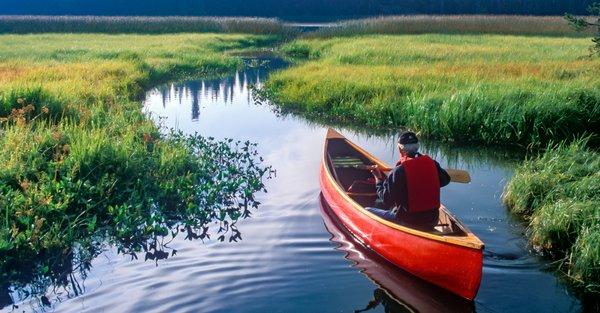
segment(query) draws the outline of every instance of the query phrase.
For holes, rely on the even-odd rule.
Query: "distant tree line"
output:
[[[287,19],[304,19],[308,18],[323,19],[330,19],[379,15],[408,14],[498,14],[541,15],[586,14],[586,8],[595,0],[102,0],[0,0],[0,14],[19,15],[150,15],[158,16],[171,15],[250,16],[277,17]]]

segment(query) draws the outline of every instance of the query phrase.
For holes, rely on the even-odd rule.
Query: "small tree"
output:
[[[600,2],[595,2],[588,7],[588,11],[591,15],[596,17],[596,21],[594,22],[587,20],[589,19],[577,17],[570,14],[566,14],[565,18],[576,31],[582,31],[588,28],[593,27],[597,27],[597,30],[595,36],[592,40],[595,44],[590,49],[593,55],[600,55]]]

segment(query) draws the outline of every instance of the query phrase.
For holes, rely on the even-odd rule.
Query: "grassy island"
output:
[[[418,131],[423,135],[441,139],[478,142],[487,144],[538,145],[553,140],[571,139],[580,134],[600,130],[600,64],[598,60],[585,56],[590,39],[563,37],[536,37],[532,36],[423,34],[425,35],[369,35],[345,37],[300,39],[284,46],[283,50],[289,55],[307,59],[299,65],[272,75],[266,86],[266,94],[283,109],[303,113],[309,116],[347,123],[357,123],[371,127],[390,128],[407,127]]]

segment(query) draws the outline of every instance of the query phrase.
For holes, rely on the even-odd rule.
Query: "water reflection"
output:
[[[159,124],[162,119],[176,121],[175,125],[170,124],[167,128],[173,127],[177,129],[188,129],[199,120],[203,110],[210,110],[209,106],[217,105],[226,108],[234,105],[254,103],[255,94],[252,87],[260,87],[270,71],[276,70],[286,67],[288,63],[279,58],[263,58],[259,59],[244,59],[247,67],[244,71],[236,72],[233,76],[209,80],[191,81],[184,84],[172,84],[151,90],[147,93],[144,105],[145,112],[149,113]],[[182,106],[189,109],[182,111]]]
[[[123,242],[111,237],[107,237],[98,241],[82,241],[68,251],[53,251],[36,259],[25,263],[30,267],[18,269],[9,279],[0,281],[0,309],[9,307],[13,310],[26,307],[32,311],[44,311],[55,303],[59,303],[69,299],[78,297],[86,292],[85,282],[88,277],[88,273],[93,269],[92,262],[100,256],[109,251],[116,249],[115,253],[129,256],[130,261],[141,260],[159,265],[159,261],[168,259],[177,255],[178,250],[169,245],[176,240],[199,241],[210,240],[209,227],[202,227],[200,231],[192,227],[181,224],[172,228],[170,234],[165,236],[155,235],[150,238],[139,238],[134,241]],[[218,229],[218,241],[225,241],[226,235],[229,242],[238,242],[242,240],[241,232],[235,224],[238,220],[224,221],[225,228]],[[140,251],[130,248],[133,246],[140,246]]]
[[[169,134],[170,143],[202,157],[193,159],[185,169],[177,172],[182,176],[183,180],[169,181],[164,189],[152,189],[158,192],[144,199],[151,208],[147,212],[137,207],[126,205],[97,208],[106,211],[108,216],[98,220],[102,227],[89,230],[91,236],[83,238],[76,237],[71,241],[40,250],[39,256],[22,259],[8,258],[4,251],[0,256],[4,271],[0,272],[1,308],[25,301],[42,308],[62,299],[76,297],[84,292],[83,284],[91,268],[92,261],[108,248],[113,249],[119,254],[130,256],[131,260],[141,259],[155,263],[176,255],[178,251],[170,245],[175,239],[210,241],[212,232],[216,241],[239,242],[242,238],[237,222],[251,216],[251,210],[257,210],[260,204],[256,199],[256,193],[266,192],[265,182],[271,178],[274,172],[271,167],[264,164],[256,149],[256,145],[247,141],[243,142],[231,140],[218,141],[211,138],[178,134]],[[177,158],[165,158],[167,162],[179,162]],[[197,175],[189,176],[190,171]]]
[[[427,283],[396,267],[357,241],[341,223],[328,206],[324,199],[320,197],[321,212],[325,226],[331,235],[331,241],[337,244],[337,249],[345,253],[345,258],[352,261],[353,265],[357,268],[378,286],[373,292],[373,299],[363,308],[355,310],[355,312],[369,311],[381,306],[388,312],[474,312],[474,307],[472,303],[454,295],[438,287]]]
[[[357,310],[353,311],[356,313],[370,311],[375,309],[381,305],[386,313],[410,313],[415,311],[405,304],[399,302],[392,297],[383,289],[378,288],[373,291],[373,298],[367,305],[364,309]]]
[[[59,297],[66,298],[76,297],[85,291],[84,282],[91,267],[91,261],[102,252],[104,244],[94,241],[84,241],[71,248],[70,251],[48,251],[35,260],[23,260],[24,268],[15,268],[12,274],[0,284],[0,308],[11,306],[13,310],[26,305],[34,310],[49,307],[53,301]]]
[[[247,138],[258,142],[264,158],[278,170],[277,179],[270,184],[268,196],[260,200],[263,204],[259,218],[251,221],[255,232],[248,235],[244,246],[244,259],[265,260],[263,264],[252,263],[252,267],[240,266],[240,272],[231,276],[256,277],[253,289],[246,292],[231,292],[246,298],[230,303],[227,294],[211,295],[213,306],[212,311],[219,312],[234,309],[241,312],[262,312],[275,308],[282,312],[307,311],[311,312],[350,311],[366,309],[378,285],[344,269],[345,260],[337,255],[328,255],[323,245],[328,235],[315,224],[322,224],[317,197],[319,191],[317,170],[321,160],[321,151],[327,122],[288,112],[280,112],[265,99],[257,103],[255,86],[259,88],[270,70],[280,68],[263,63],[263,67],[253,68],[237,73],[231,78],[208,80],[196,84],[200,90],[183,92],[191,82],[176,83],[158,88],[148,93],[144,108],[158,121],[162,117],[166,126],[192,133],[197,132],[217,137]],[[533,302],[535,310],[569,312],[578,309],[579,303],[557,283],[555,277],[543,270],[545,266],[542,260],[529,253],[522,225],[507,213],[500,200],[503,187],[515,164],[524,157],[520,153],[503,149],[488,149],[436,143],[428,140],[422,145],[425,152],[434,156],[443,166],[470,170],[474,182],[468,185],[452,184],[443,189],[442,196],[443,203],[486,243],[482,284],[476,304],[479,312],[531,311]],[[350,125],[335,125],[338,129],[354,142],[388,163],[393,164],[398,158],[394,131],[359,128]],[[421,308],[416,304],[425,301],[411,301],[414,290],[394,294],[389,290],[402,290],[407,284],[396,281],[397,288],[381,288],[395,299],[400,299],[413,310]],[[426,300],[421,311],[435,310],[445,312],[447,304],[435,299]],[[230,262],[228,255],[237,256],[239,252],[221,247],[217,253]],[[425,289],[416,293],[425,298],[444,293]],[[457,303],[456,311],[472,311],[472,305]],[[166,100],[160,95],[163,90],[179,91]],[[384,312],[383,304],[392,302],[382,301],[371,311]],[[197,121],[193,112],[194,103],[198,103],[200,113]],[[211,281],[218,286],[228,286],[226,280]],[[282,278],[286,281],[303,281],[299,284],[280,282]],[[198,288],[205,288],[209,283],[198,283]],[[396,280],[404,276],[393,274]],[[432,308],[432,303],[438,303],[438,308]],[[419,285],[410,281],[409,286]]]

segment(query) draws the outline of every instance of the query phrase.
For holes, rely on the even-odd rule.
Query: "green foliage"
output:
[[[215,222],[221,240],[239,240],[240,234],[235,225],[237,220],[250,215],[250,210],[259,206],[253,195],[264,188],[263,181],[272,171],[259,160],[254,144],[177,134],[161,134],[156,126],[141,111],[137,98],[148,85],[169,79],[197,75],[217,75],[241,67],[241,60],[223,52],[256,47],[271,41],[273,37],[244,35],[179,35],[161,36],[53,35],[0,36],[0,185],[0,279],[13,285],[39,283],[42,293],[47,280],[63,280],[77,258],[88,260],[96,255],[99,245],[107,241],[117,246],[120,251],[136,257],[141,251],[154,260],[168,256],[157,243],[161,237],[175,236],[181,225],[188,238],[209,238],[209,222]]]
[[[600,246],[598,241],[600,233],[600,153],[586,148],[587,139],[579,139],[570,144],[563,143],[549,146],[543,154],[526,162],[517,171],[506,187],[503,197],[504,202],[513,212],[522,216],[529,222],[530,236],[531,243],[542,251],[561,261],[560,265],[577,285],[590,292],[600,292]]]
[[[354,123],[373,128],[393,128],[406,127],[419,131],[422,135],[444,139],[496,144],[543,145],[551,140],[568,139],[600,128],[600,91],[595,86],[599,83],[600,71],[596,60],[580,59],[580,48],[586,46],[586,39],[533,37],[496,36],[446,35],[420,35],[398,36],[369,35],[350,38],[304,39],[285,45],[284,50],[296,55],[308,55],[311,60],[270,76],[264,94],[283,110],[304,113],[309,117],[350,124]]]

